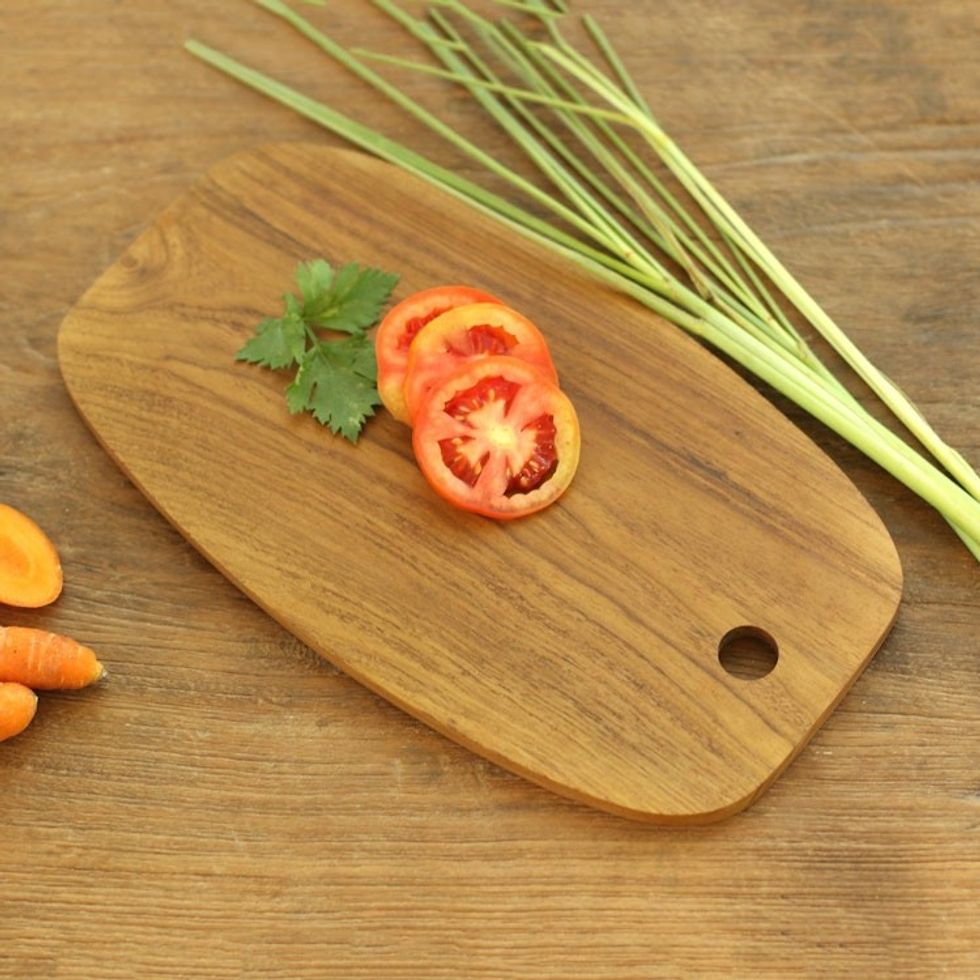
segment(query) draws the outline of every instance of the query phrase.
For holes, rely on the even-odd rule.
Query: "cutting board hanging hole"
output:
[[[778,645],[773,637],[763,629],[749,625],[743,625],[728,631],[720,641],[718,653],[720,663],[729,674],[738,678],[748,680],[756,680],[766,676],[775,668],[779,659]]]

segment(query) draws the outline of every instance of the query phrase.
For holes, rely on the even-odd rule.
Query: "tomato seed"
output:
[[[412,317],[406,321],[404,331],[398,339],[398,349],[407,351],[410,346],[413,339],[424,326],[443,313],[448,311],[452,307],[445,307],[441,308],[436,308],[416,317]]]
[[[530,493],[545,483],[557,471],[558,459],[555,441],[557,431],[553,416],[544,414],[523,426],[523,431],[536,430],[534,450],[519,472],[508,480],[504,495],[509,497],[518,494]]]
[[[473,462],[459,449],[463,444],[474,441],[469,437],[453,437],[440,440],[439,445],[443,461],[447,468],[459,479],[471,487],[475,486],[484,467],[489,459],[490,453],[486,452],[477,462]]]
[[[491,378],[485,378],[469,388],[455,393],[444,405],[444,411],[453,418],[465,422],[470,413],[499,398],[505,401],[505,412],[509,410],[511,404],[521,386],[502,377],[498,376]]]
[[[447,342],[445,351],[460,357],[467,357],[479,355],[507,355],[518,343],[518,338],[501,327],[489,324],[480,324],[469,327],[458,343]]]

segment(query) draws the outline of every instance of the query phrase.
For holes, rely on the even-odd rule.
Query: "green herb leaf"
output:
[[[337,353],[343,352],[344,356],[349,358],[351,369],[362,377],[372,382],[377,380],[377,364],[373,342],[362,333],[330,343],[330,349]]]
[[[301,295],[284,294],[285,315],[260,322],[254,335],[236,355],[236,359],[275,369],[299,367],[285,393],[290,412],[310,411],[319,422],[350,441],[356,443],[364,422],[381,402],[376,386],[377,366],[373,342],[364,331],[377,322],[399,276],[353,263],[341,267],[335,272],[325,260],[319,258],[299,265],[294,276]],[[316,327],[350,334],[331,341],[317,336]]]
[[[303,320],[292,313],[278,319],[270,318],[262,321],[256,329],[256,335],[248,341],[238,353],[236,359],[275,369],[282,369],[298,363],[306,348],[306,336]]]
[[[340,267],[333,278],[332,285],[322,304],[306,313],[309,322],[319,327],[356,334],[377,322],[381,312],[399,278],[376,268],[358,266],[357,262]]]
[[[381,402],[374,382],[355,370],[353,357],[346,350],[338,350],[339,345],[321,343],[303,356],[297,376],[286,390],[286,401],[291,412],[310,411],[319,422],[355,444],[364,422]]]
[[[297,267],[295,278],[303,300],[302,311],[305,318],[309,320],[322,312],[325,304],[331,300],[330,288],[333,280],[333,272],[329,264],[324,259],[317,259],[306,263],[302,263]]]

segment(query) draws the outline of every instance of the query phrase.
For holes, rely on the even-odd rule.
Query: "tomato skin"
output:
[[[471,304],[452,309],[433,319],[417,333],[410,346],[404,389],[404,395],[410,417],[414,418],[428,391],[446,375],[455,371],[465,360],[502,355],[517,357],[536,366],[557,385],[558,378],[546,341],[536,326],[527,318],[502,304]]]
[[[532,364],[511,356],[493,356],[465,361],[428,392],[414,419],[413,448],[421,471],[434,491],[454,506],[491,518],[505,520],[531,515],[552,503],[564,493],[576,471],[580,453],[580,431],[577,416],[570,400],[545,373]]]
[[[403,392],[410,343],[420,328],[438,315],[456,307],[476,303],[502,303],[491,294],[463,285],[447,285],[430,288],[413,293],[390,309],[379,326],[375,336],[375,349],[378,367],[377,385],[382,402],[392,415],[401,422],[411,423]]]

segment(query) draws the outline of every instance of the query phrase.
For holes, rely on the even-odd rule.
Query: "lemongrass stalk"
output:
[[[539,3],[533,3],[521,2],[521,0],[494,0],[498,5],[521,12],[533,14],[540,17],[557,17],[563,12],[558,10],[553,10]],[[445,5],[442,0],[433,0],[433,2],[439,5]]]
[[[656,121],[649,104],[645,99],[615,48],[597,21],[587,13],[583,18],[583,23],[590,36],[637,107],[646,114],[649,119]],[[783,311],[759,277],[751,262],[747,260],[740,249],[722,230],[722,234],[725,238],[736,260],[753,283],[763,300],[785,329],[799,339],[799,335]],[[828,381],[837,382],[836,377],[817,359],[815,366],[824,373]],[[562,39],[553,26],[550,33],[561,43]],[[848,397],[853,398],[843,385],[839,385],[842,393]]]
[[[528,138],[528,134],[514,127],[512,120],[482,93],[480,89],[491,89],[508,95],[514,91],[512,86],[505,85],[491,75],[482,79],[472,77],[472,73],[461,71],[460,62],[443,56],[438,52],[441,59],[451,70],[439,73],[464,83],[471,79],[475,87],[468,86],[471,92],[515,140],[522,149],[534,156],[534,141]],[[459,0],[442,0],[442,5],[465,18],[481,36],[488,45],[493,48],[521,74],[531,70],[529,66],[522,63],[522,56],[494,25],[473,12]],[[529,101],[541,101],[560,114],[561,101],[551,93],[531,93]],[[649,262],[659,265],[648,252],[644,252],[632,236],[629,255],[637,255]],[[601,209],[592,208],[590,212],[603,222],[609,220]],[[391,7],[390,0],[375,0],[376,5],[386,8]],[[587,178],[586,182],[598,190],[595,178]],[[531,126],[544,137],[540,126],[536,123]],[[636,225],[635,217],[629,217],[630,223]],[[405,67],[421,67],[413,63]],[[580,164],[574,168],[581,174]],[[600,109],[598,115],[607,115]],[[608,118],[615,118],[614,114],[608,114]],[[628,234],[621,226],[621,233]],[[424,72],[429,66],[421,66]],[[567,156],[567,149],[561,155]],[[546,168],[545,173],[550,176]]]
[[[562,101],[527,90],[519,89],[505,83],[469,76],[461,72],[422,63],[396,56],[361,48],[352,49],[349,53],[359,58],[388,64],[467,85],[475,85],[479,88],[512,96],[518,96],[527,102],[539,102],[552,107],[571,109],[577,108],[575,103]],[[598,108],[594,108],[592,114],[599,117],[629,125],[633,125],[633,120],[626,113]],[[276,0],[252,0],[264,6]],[[450,0],[445,0],[443,6],[452,6]]]
[[[717,225],[726,229],[729,235],[761,269],[765,270],[768,277],[869,386],[904,425],[959,482],[974,499],[980,500],[980,476],[961,454],[943,440],[906,396],[884,373],[877,369],[758,237],[741,217],[700,172],[653,118],[621,94],[582,57],[571,57],[551,46],[543,45],[542,50],[622,114],[631,116],[633,126],[642,134]]]
[[[650,290],[594,262],[580,253],[561,246],[551,246],[593,275],[721,350],[832,429],[928,502],[945,516],[976,558],[980,559],[980,506],[960,487],[895,436],[890,440],[881,437],[888,431],[869,415],[863,418],[805,369],[773,352],[771,348],[743,332],[725,329],[723,316],[709,306],[702,317],[676,306]],[[519,229],[528,237],[537,237],[525,229]]]
[[[584,25],[590,36],[614,72],[623,88],[628,94],[636,106],[646,113],[653,120],[653,113],[648,103],[636,85],[634,80],[619,55],[598,23],[591,15],[585,14],[582,19]],[[570,45],[561,45],[568,49]],[[562,39],[556,38],[561,44]]]
[[[579,186],[570,189],[564,181],[559,186],[568,194],[585,217],[591,219],[604,234],[612,236],[618,242],[621,254],[636,268],[648,274],[654,273],[664,281],[666,292],[683,302],[680,284],[667,279],[663,267],[614,221],[595,199]],[[562,100],[554,100],[549,96],[478,78],[458,69],[438,69],[406,59],[357,50],[356,54],[426,73],[432,73],[463,84],[500,91],[519,98],[532,97],[552,107],[563,108]],[[702,300],[717,294],[720,303],[740,327],[751,331],[757,339],[779,345],[795,356],[801,348],[780,333],[765,329],[768,325],[736,300],[713,288],[700,289]],[[526,130],[514,131],[511,120],[496,105],[484,105],[550,177],[550,164],[540,163],[540,149]],[[702,275],[686,260],[675,238],[672,250],[669,241],[664,249],[683,264],[697,289],[706,281]],[[651,204],[650,220],[658,220],[655,207]],[[664,222],[659,229],[662,235],[669,232],[669,227]],[[387,0],[375,0],[377,5],[389,7]],[[816,357],[810,353],[807,363],[816,363]],[[824,367],[822,372],[831,377]]]
[[[613,154],[592,133],[577,114],[561,111],[560,99],[524,54],[495,25],[487,24],[487,36],[490,42],[509,61],[531,90],[548,99],[548,105],[592,155],[630,196],[646,218],[646,224],[640,221],[624,200],[610,190],[554,133],[532,114],[526,113],[529,124],[551,144],[561,148],[562,155],[624,218],[632,223],[683,267],[703,295],[711,288],[690,255],[683,250],[670,222],[650,196]],[[525,112],[523,100],[510,100],[516,111]],[[485,66],[483,73],[486,78],[497,82],[496,76]],[[476,54],[468,49],[468,57],[474,58]]]
[[[802,343],[805,343],[794,326],[762,280],[753,265],[722,231],[722,236],[732,253],[736,261],[743,270],[752,283],[765,304],[777,319],[784,330]]]
[[[773,358],[771,349],[748,335],[720,328],[714,316],[704,319],[670,302],[657,293],[566,246],[546,242],[528,228],[512,225],[527,237],[540,240],[604,282],[725,353],[840,435],[938,510],[979,563],[980,555],[980,509],[966,492],[856,404],[850,405],[792,362]]]
[[[758,265],[796,307],[931,453],[952,474],[974,499],[980,500],[980,477],[957,451],[943,442],[914,405],[882,372],[878,371],[775,257],[727,202],[701,174],[657,123],[648,108],[630,110],[629,104],[585,58],[568,46],[562,52],[546,45],[539,45],[542,51],[624,114],[634,116],[633,126],[640,131],[717,227]],[[646,106],[640,97],[639,106]]]
[[[354,51],[359,56],[381,60],[414,70],[438,74],[458,81],[467,86],[476,99],[579,210],[586,218],[595,222],[596,226],[619,240],[622,254],[641,256],[663,273],[663,267],[639,243],[578,185],[572,182],[567,171],[556,165],[555,153],[574,171],[580,181],[590,186],[614,206],[621,216],[635,224],[627,205],[620,199],[581,162],[553,132],[525,109],[522,102],[515,102],[524,125],[515,120],[486,90],[507,91],[492,71],[456,33],[451,39],[458,43],[450,50],[431,44],[438,36],[424,22],[411,17],[390,0],[374,0],[375,4],[426,44],[447,67],[444,71],[426,65],[372,52]],[[447,0],[446,5],[456,11],[465,11],[478,30],[485,32],[489,44],[508,44],[490,23],[469,12],[454,0]],[[483,77],[475,76],[456,55],[456,50],[463,50]],[[505,47],[503,56],[519,62],[520,53]],[[445,18],[440,18],[444,30],[454,30]],[[654,239],[654,243],[671,252],[669,245]],[[528,131],[528,127],[534,130],[538,141]],[[677,254],[676,258],[683,262],[684,256]]]
[[[969,497],[913,451],[903,452],[893,440],[880,443],[877,461],[940,510],[947,508],[952,521],[959,527],[966,523],[966,535],[980,539],[980,506],[972,516],[956,493]],[[805,402],[798,402],[841,434],[867,452],[867,437],[861,442],[862,431],[867,436],[867,427],[862,419],[852,413],[835,392],[830,392],[812,375],[783,358],[784,381],[776,384],[768,367],[763,377],[779,390],[792,396],[793,382],[803,386]],[[738,344],[738,337],[733,337],[731,320],[727,318],[719,323],[719,311],[675,281],[657,282],[656,291],[683,308],[696,310],[701,319],[713,328],[705,339],[733,356]],[[755,372],[766,361],[760,358],[759,349],[751,350],[742,357],[750,362],[745,365]],[[463,83],[473,80],[454,71],[439,72]],[[502,90],[519,97],[525,92],[511,86],[498,86]],[[751,335],[749,339],[772,353],[758,337]]]

